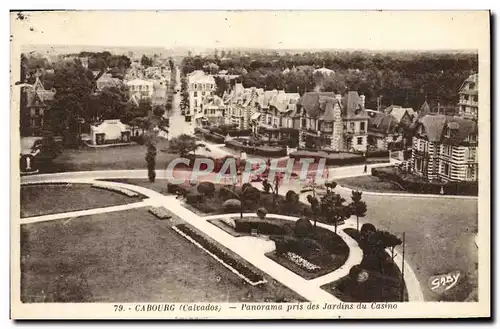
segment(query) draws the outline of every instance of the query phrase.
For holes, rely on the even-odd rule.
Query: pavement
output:
[[[129,184],[105,181],[98,184],[127,189],[145,195],[149,199],[125,205],[32,217],[21,219],[21,224],[76,217],[115,211],[120,211],[147,206],[162,206],[203,232],[250,263],[263,271],[278,281],[296,292],[311,302],[341,302],[337,298],[319,287],[325,284],[334,281],[348,274],[350,268],[360,263],[362,258],[362,252],[356,241],[349,237],[343,230],[348,227],[354,227],[354,223],[348,223],[339,229],[338,233],[349,247],[349,256],[345,263],[338,269],[330,273],[308,281],[268,258],[264,255],[275,248],[272,244],[254,237],[236,238],[206,221],[214,217],[202,217],[184,207],[181,201],[172,196],[166,196],[146,188]],[[22,177],[22,183],[47,182],[92,183],[97,179],[126,178],[145,178],[146,171],[105,171],[101,172],[84,172],[48,174]],[[405,261],[406,282],[410,301],[423,301],[423,295],[418,280],[410,266]],[[269,214],[268,217],[282,218],[287,220],[296,221],[296,217],[285,216],[277,214]],[[318,226],[334,231],[333,226],[317,223]],[[402,259],[396,258],[396,263],[401,269]],[[219,215],[219,217],[239,215],[237,214]],[[286,193],[287,189],[281,189],[280,194]],[[247,216],[255,216],[255,214],[243,214]]]

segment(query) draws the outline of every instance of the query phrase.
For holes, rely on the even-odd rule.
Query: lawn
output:
[[[407,191],[402,189],[398,184],[388,181],[383,181],[378,178],[374,176],[368,175],[363,176],[359,176],[355,177],[342,178],[335,181],[340,185],[354,190],[358,190],[370,192],[378,192],[401,193],[408,193]]]
[[[63,153],[54,160],[50,168],[43,169],[46,172],[86,171],[97,170],[112,170],[135,169],[146,169],[146,160],[145,162],[146,148],[144,145],[128,145],[126,146],[121,146],[101,148],[92,148],[88,147],[77,150],[65,149]],[[158,152],[156,159],[156,169],[165,169],[172,160],[178,157],[178,154],[166,153],[160,151],[167,146],[164,142],[157,146]]]
[[[367,213],[365,218],[361,218],[361,222],[368,222],[374,224],[377,229],[386,230],[401,238],[404,231],[406,235],[405,259],[415,272],[420,282],[425,299],[433,301],[463,301],[478,287],[477,270],[478,257],[477,248],[474,244],[474,237],[477,232],[478,224],[478,205],[476,199],[457,199],[424,197],[388,196],[363,195],[363,199],[367,204]],[[428,281],[431,276],[449,273],[456,270],[462,271],[462,278],[458,285],[448,291],[448,295],[438,295],[431,291],[428,285]],[[349,193],[341,192],[345,198],[349,197]],[[397,252],[401,255],[401,248],[397,246]]]
[[[120,205],[141,201],[141,198],[134,198],[115,192],[94,188],[89,184],[39,184],[31,185],[21,186],[20,196],[21,218],[59,213]]]
[[[144,208],[64,220],[59,220],[21,225],[21,294],[23,302],[216,302],[256,302],[305,301],[300,296],[268,276],[264,276],[268,282],[259,288],[246,284],[243,280],[172,229],[171,224],[183,221],[176,217],[173,222],[166,220],[158,220]]]

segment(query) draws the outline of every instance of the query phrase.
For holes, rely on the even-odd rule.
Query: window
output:
[[[270,116],[268,116],[267,120],[267,124],[270,125],[272,124],[272,120]]]
[[[302,128],[306,128],[306,119],[304,118],[301,119],[301,124]]]
[[[450,165],[448,163],[444,163],[444,174],[447,176],[451,175],[450,174]]]
[[[467,178],[471,179],[475,179],[476,177],[476,173],[475,166],[473,165],[469,165],[467,168]]]
[[[355,123],[354,122],[350,122],[350,128],[353,129],[354,129],[355,125]]]
[[[474,148],[469,148],[468,155],[468,161],[473,162],[475,162],[476,158],[476,149]]]
[[[202,94],[202,96],[205,96],[205,91],[203,91]]]
[[[343,125],[344,130],[348,129],[347,128],[347,124],[345,121]]]
[[[473,134],[469,135],[469,141],[472,142],[476,142],[477,140],[477,135]]]
[[[194,89],[197,89],[197,84],[194,84]]]
[[[206,108],[204,111],[204,115],[207,115],[208,114],[208,110]]]
[[[365,129],[365,122],[360,122],[360,131],[363,131],[364,133]]]
[[[196,91],[193,93],[194,97],[197,97],[197,92]]]
[[[474,102],[478,102],[478,97],[476,94],[474,97],[473,95],[473,100]]]
[[[363,143],[363,138],[362,137],[358,137],[357,140],[357,145],[362,145]]]
[[[470,82],[469,85],[469,89],[471,90],[475,88],[475,83],[474,82]]]
[[[469,100],[469,95],[464,95],[464,100],[467,101]]]
[[[446,128],[445,133],[445,137],[448,137],[448,139],[451,135],[451,129],[450,128]]]

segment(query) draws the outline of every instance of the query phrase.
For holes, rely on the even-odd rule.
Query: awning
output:
[[[254,113],[251,117],[251,120],[256,120],[260,117],[261,113],[260,112],[256,112],[258,113]]]

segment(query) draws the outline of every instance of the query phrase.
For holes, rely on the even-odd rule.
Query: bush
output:
[[[386,150],[382,150],[378,149],[376,150],[370,150],[366,151],[366,157],[369,158],[380,158],[387,157],[388,159],[390,151]]]
[[[197,187],[197,191],[202,194],[206,196],[213,196],[215,192],[215,185],[211,182],[200,182]]]
[[[327,253],[320,243],[312,239],[306,238],[302,238],[291,236],[272,236],[270,239],[275,242],[276,253],[281,254],[285,253],[290,252],[306,257],[311,257],[312,255],[325,254]]]
[[[285,198],[286,202],[291,203],[295,203],[299,201],[299,195],[295,192],[292,190],[290,190],[286,193]]]
[[[283,227],[278,223],[267,220],[263,220],[252,218],[248,218],[242,219],[234,219],[235,225],[235,231],[242,233],[251,233],[255,229],[259,234],[272,235],[284,235],[285,231]]]
[[[311,234],[313,227],[311,223],[307,218],[303,217],[302,217],[295,222],[294,234],[298,237],[305,237]]]
[[[234,197],[233,191],[231,186],[221,186],[219,190],[219,197],[223,200],[225,201]]]
[[[256,188],[252,186],[251,186],[244,190],[244,201],[249,201],[250,203],[254,203],[259,201],[260,199],[260,191]]]
[[[186,197],[186,203],[190,205],[194,205],[202,202],[203,200],[203,195],[197,192],[190,192]]]
[[[228,199],[230,200],[226,200],[223,204],[223,209],[227,212],[239,212],[241,209],[241,203],[239,200],[235,199]]]
[[[267,217],[268,212],[266,208],[262,207],[261,207],[259,208],[258,208],[256,213],[259,218],[261,219],[265,219],[266,215]]]

